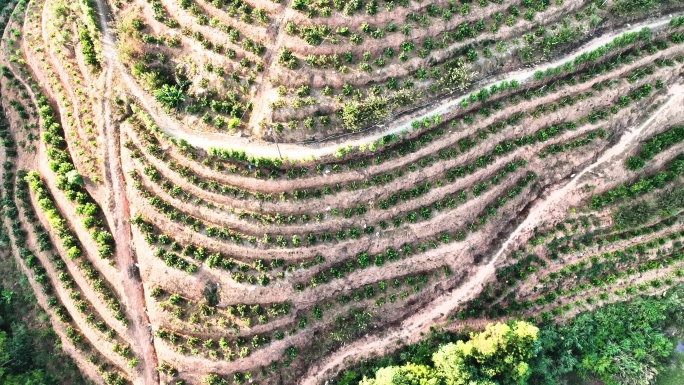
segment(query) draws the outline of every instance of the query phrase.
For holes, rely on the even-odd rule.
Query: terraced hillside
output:
[[[0,92],[2,96],[2,240],[28,278],[64,347],[91,381],[109,384],[333,384],[338,374],[359,358],[390,352],[422,338],[433,326],[449,330],[481,328],[489,322],[510,319],[563,320],[584,309],[659,290],[683,280],[684,192],[684,3],[676,0],[482,0],[476,1],[278,0],[9,0],[2,17]]]

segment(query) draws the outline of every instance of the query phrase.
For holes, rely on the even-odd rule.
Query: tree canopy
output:
[[[540,340],[544,346],[545,354],[533,371],[537,377],[529,383],[537,384],[554,384],[559,376],[573,371],[583,378],[597,378],[607,385],[646,385],[651,383],[659,371],[663,360],[671,354],[673,347],[663,332],[667,320],[684,309],[679,289],[666,298],[637,298],[629,302],[612,304],[591,312],[582,313],[565,325],[549,325],[541,331]]]
[[[512,384],[524,384],[530,373],[527,361],[535,354],[538,328],[526,322],[514,322],[510,325],[500,323],[487,325],[485,332],[471,335],[471,339],[466,342],[461,341],[444,345],[433,356],[433,360],[438,371],[444,377],[446,385],[507,383]]]
[[[440,80],[442,84],[448,87],[455,87],[458,91],[463,92],[469,87],[473,80],[478,74],[478,72],[473,70],[471,65],[463,57],[448,62],[445,67],[446,72]]]
[[[20,281],[20,285],[12,285],[12,290],[5,288],[0,284],[0,384],[7,385],[56,385],[66,383],[77,385],[85,383],[78,370],[70,359],[60,352],[58,346],[59,337],[40,318],[34,298],[26,285],[25,281]],[[7,268],[7,264],[1,264],[7,274],[13,275],[18,273]],[[26,325],[25,320],[34,320],[35,325]]]
[[[606,385],[645,385],[654,383],[664,363],[675,349],[663,330],[672,325],[684,331],[684,284],[680,284],[663,296],[634,298],[626,302],[615,303],[580,314],[562,324],[547,322],[537,327],[525,322],[488,325],[485,331],[471,335],[467,341],[462,336],[459,341],[447,334],[433,331],[431,338],[400,350],[394,358],[384,356],[381,361],[370,360],[357,369],[345,371],[335,384],[386,385],[510,385],[526,384],[543,385],[558,385],[569,372],[586,379],[590,378],[599,379]]]
[[[400,366],[388,366],[377,371],[375,378],[362,380],[361,385],[464,385],[524,384],[530,375],[530,366],[527,361],[535,355],[537,347],[538,328],[526,322],[513,322],[509,324],[489,324],[484,332],[473,334],[467,342],[459,341],[441,346],[432,357],[433,367],[410,363]]]

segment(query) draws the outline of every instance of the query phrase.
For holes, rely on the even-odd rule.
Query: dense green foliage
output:
[[[643,143],[639,154],[635,157],[629,157],[626,162],[627,168],[632,171],[636,171],[644,166],[646,161],[653,159],[657,154],[678,143],[684,140],[684,126],[675,126],[662,133],[655,135],[651,138]]]
[[[612,215],[615,226],[619,229],[626,229],[642,225],[656,218],[669,216],[675,214],[680,208],[684,206],[684,187],[677,187],[668,190],[657,195],[653,200],[647,199],[628,204],[623,205],[616,209]]]
[[[538,328],[524,322],[514,322],[509,325],[505,324],[489,324],[484,332],[471,335],[471,339],[467,342],[459,341],[441,346],[433,355],[434,368],[410,363],[400,366],[388,366],[377,371],[375,379],[364,379],[360,384],[367,385],[413,384],[420,385],[436,385],[441,384],[450,385],[510,383],[515,384],[524,384],[530,373],[527,361],[535,354]]]
[[[671,358],[669,363],[661,373],[657,377],[656,385],[679,385],[684,384],[684,352],[678,350]]]
[[[174,108],[184,101],[184,95],[182,90],[176,85],[170,86],[167,84],[163,84],[160,88],[155,91],[155,96],[156,100],[163,104],[166,108]]]
[[[632,199],[655,190],[664,188],[678,178],[684,171],[684,154],[680,154],[667,164],[665,168],[668,171],[660,171],[654,174],[642,177],[629,184],[621,184],[616,187],[601,194],[592,196],[589,206],[592,210],[598,210],[611,204],[630,199]]]
[[[85,383],[74,364],[59,351],[58,338],[53,331],[37,318],[35,301],[25,280],[19,285],[15,285],[10,289],[0,287],[0,383],[7,385],[22,385],[35,384],[48,385],[65,383],[80,384]],[[17,271],[10,271],[6,270],[8,263],[3,263],[3,273],[17,275]],[[43,324],[27,326],[27,320]],[[19,289],[19,292],[12,291]]]
[[[612,304],[591,312],[581,314],[565,325],[548,325],[542,328],[539,339],[543,350],[533,365],[530,383],[537,384],[557,384],[560,377],[573,371],[583,378],[598,378],[607,385],[630,384],[647,384],[655,377],[663,362],[672,352],[673,346],[663,333],[668,322],[681,321],[684,313],[684,287],[680,286],[666,298],[637,298],[629,302]]]
[[[92,239],[97,243],[99,255],[103,258],[111,257],[114,253],[114,240],[112,235],[102,219],[101,210],[97,203],[92,199],[84,185],[84,181],[77,171],[70,154],[64,135],[64,130],[56,118],[53,110],[45,96],[40,96],[37,100],[41,119],[42,131],[41,137],[47,148],[46,152],[49,160],[48,166],[51,171],[55,173],[55,182],[58,189],[64,192],[67,199],[78,204],[75,210],[77,214],[82,216],[81,222],[84,228],[89,229]],[[41,179],[36,175],[37,180]]]
[[[100,69],[100,61],[98,57],[96,52],[94,43],[89,31],[85,28],[81,28],[79,31],[79,38],[81,43],[81,47],[86,63],[91,66],[95,69]]]
[[[492,341],[491,334],[483,333],[467,342],[453,342],[464,338],[455,334],[433,331],[427,340],[401,349],[393,355],[366,360],[353,370],[344,371],[334,383],[338,385],[358,384],[362,377],[367,377],[360,383],[365,385],[406,384],[436,385],[465,383],[472,384],[524,384],[547,385],[558,384],[566,375],[573,373],[583,378],[598,378],[606,384],[651,384],[665,361],[673,351],[673,345],[664,332],[665,328],[675,325],[681,328],[684,323],[684,285],[679,285],[662,297],[638,297],[626,302],[611,304],[593,311],[580,314],[563,325],[548,323],[540,325],[534,339],[512,344],[490,344],[499,354],[490,355],[490,361],[480,359],[469,362],[461,360],[451,360],[463,366],[450,366],[451,373],[463,373],[461,368],[471,368],[482,373],[497,373],[490,369],[512,364],[515,360],[504,353],[511,347],[525,347],[516,358],[518,364],[525,363],[529,365],[523,376],[513,377],[515,371],[509,370],[505,376],[490,376],[491,379],[470,377],[470,382],[444,376],[445,365],[436,363],[447,350],[454,358],[455,346],[460,346],[459,352],[474,352],[467,345],[475,345],[480,349]]]
[[[369,124],[376,121],[380,121],[386,118],[389,114],[390,107],[386,98],[380,97],[371,97],[362,102],[358,102],[354,101],[348,102],[343,105],[341,114],[345,127],[353,131],[357,131]]]
[[[646,13],[653,10],[660,5],[670,3],[674,0],[617,0],[615,3],[614,8],[616,12],[620,17],[631,16],[635,16]]]
[[[58,383],[55,378],[50,378],[40,367],[39,363],[35,362],[35,356],[36,350],[32,340],[32,334],[23,323],[10,321],[13,315],[11,309],[7,309],[8,305],[12,303],[12,292],[5,289],[2,293],[3,299],[0,303],[1,312],[0,319],[0,381],[4,384],[43,383]]]

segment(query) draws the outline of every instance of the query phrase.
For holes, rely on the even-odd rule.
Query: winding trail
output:
[[[133,248],[129,205],[124,186],[124,181],[120,157],[121,144],[117,126],[112,121],[111,101],[113,97],[112,82],[113,75],[111,65],[105,65],[104,69],[105,73],[105,94],[102,100],[103,132],[105,144],[104,149],[104,164],[105,180],[108,187],[107,196],[111,226],[116,245],[115,258],[121,273],[121,283],[125,294],[126,308],[132,320],[129,329],[136,343],[133,347],[140,360],[137,367],[139,371],[143,384],[160,384],[160,379],[157,370],[158,362],[155,347],[153,343],[149,319],[145,310],[144,287],[137,271],[137,262],[135,252]],[[107,30],[107,10],[99,0],[97,6],[100,27],[103,32]],[[113,50],[113,43],[110,36],[107,32],[102,46]]]
[[[669,91],[670,97],[667,102],[662,104],[645,122],[623,134],[618,143],[609,149],[593,163],[575,175],[573,179],[561,188],[554,191],[542,201],[538,201],[532,208],[529,215],[525,219],[509,236],[497,252],[486,265],[482,267],[461,286],[450,292],[437,298],[422,311],[406,319],[393,331],[382,336],[369,336],[344,347],[334,353],[321,363],[310,368],[305,378],[301,380],[300,385],[318,385],[327,378],[335,374],[334,370],[344,364],[345,360],[358,358],[374,353],[382,353],[385,347],[398,346],[396,340],[404,343],[416,341],[422,338],[421,334],[437,323],[446,322],[446,315],[459,305],[473,298],[479,290],[496,272],[496,263],[522,236],[530,231],[541,222],[562,217],[572,205],[573,200],[567,197],[577,197],[580,180],[586,173],[592,173],[599,167],[638,143],[641,134],[666,109],[681,107],[684,97],[684,86],[678,84],[671,87]]]
[[[118,59],[114,43],[115,39],[106,23],[101,22],[101,31],[104,39],[102,55],[106,66],[115,67],[128,92],[130,92],[163,131],[166,135],[187,141],[191,146],[207,149],[211,147],[234,148],[243,150],[249,155],[259,157],[300,159],[312,157],[318,158],[331,155],[342,145],[338,143],[328,143],[321,146],[289,143],[280,143],[279,148],[274,143],[239,137],[229,134],[195,132],[192,127],[176,120],[164,112],[156,102],[152,101],[149,92],[143,90]],[[623,33],[639,31],[644,28],[659,28],[667,25],[673,15],[669,15],[660,18],[620,29],[591,41],[567,55],[553,62],[511,73],[507,76],[507,80],[516,80],[522,84],[534,76],[535,71],[544,71],[548,68],[554,68],[590,50],[600,47]],[[344,145],[357,146],[375,141],[386,135],[411,129],[411,122],[436,115],[441,115],[460,104],[470,94],[466,94],[446,101],[420,114],[404,118],[395,124],[389,124],[387,129],[361,138],[345,141]],[[95,0],[101,14],[107,7],[104,0]],[[482,87],[487,88],[500,81],[493,81]]]

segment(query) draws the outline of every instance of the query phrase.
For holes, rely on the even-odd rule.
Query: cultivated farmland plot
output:
[[[2,244],[8,246],[68,352],[88,379],[105,384],[330,384],[358,359],[391,352],[421,338],[433,328],[456,331],[512,319],[563,320],[586,309],[671,285],[682,280],[684,221],[684,2],[673,0],[351,0],[9,0],[2,13],[3,36],[0,46],[2,201]]]

